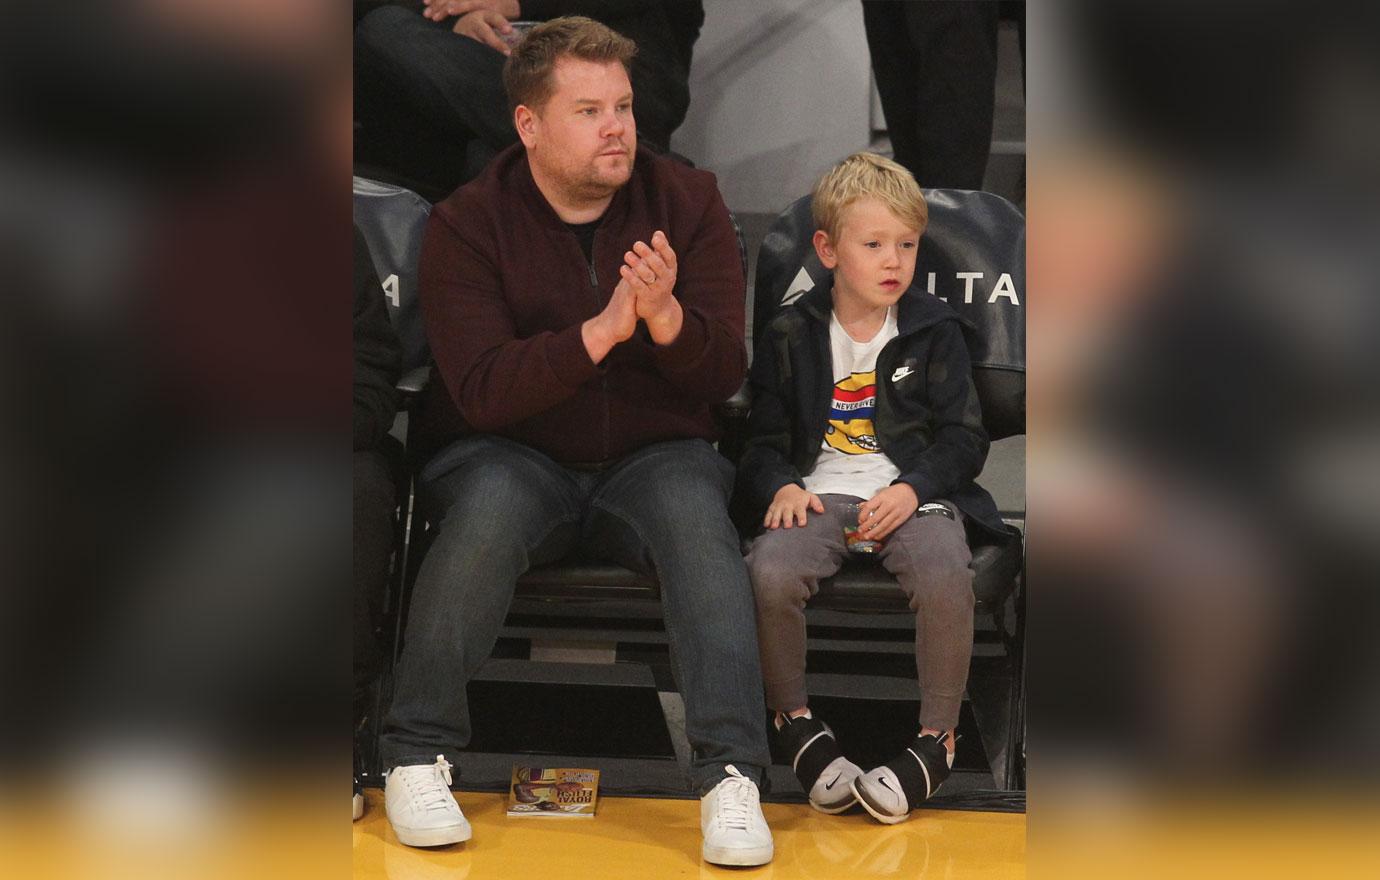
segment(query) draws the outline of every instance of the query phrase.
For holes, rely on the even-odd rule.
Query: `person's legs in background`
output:
[[[368,13],[354,32],[355,117],[360,126],[357,136],[357,159],[399,173],[413,182],[425,197],[437,201],[474,174],[496,152],[517,141],[501,79],[504,56],[493,49],[451,30],[452,21],[432,22],[412,10],[391,6]]]
[[[359,723],[366,711],[368,691],[384,667],[383,654],[375,633],[381,596],[387,582],[395,535],[396,490],[391,465],[383,451],[370,449],[354,452],[353,507],[354,645],[353,652],[355,724]]]
[[[991,2],[898,2],[894,0],[864,0],[863,7],[865,28],[874,72],[896,161],[911,170],[921,186],[981,190],[991,144],[997,52],[998,3]]]
[[[358,732],[368,712],[373,685],[384,668],[383,653],[375,633],[379,617],[380,599],[387,583],[395,535],[396,488],[390,462],[382,450],[370,449],[353,452],[353,571],[354,585],[353,666],[353,729]],[[358,748],[357,742],[355,752],[354,804],[355,818],[359,818],[363,811]]]

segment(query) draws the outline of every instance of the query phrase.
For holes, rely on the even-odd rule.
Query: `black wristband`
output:
[[[916,518],[932,515],[942,515],[953,521],[954,517],[953,512],[945,505],[935,502],[920,505],[915,514]]]

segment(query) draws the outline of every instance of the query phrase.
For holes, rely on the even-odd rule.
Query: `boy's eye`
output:
[[[914,249],[919,243],[915,241],[905,241],[901,243],[903,248],[910,249]]]
[[[867,241],[864,246],[870,248],[874,249],[880,247],[880,243],[876,241]]]

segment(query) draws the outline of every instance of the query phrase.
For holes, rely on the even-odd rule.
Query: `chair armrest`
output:
[[[745,421],[749,413],[751,405],[751,393],[749,384],[745,381],[732,396],[715,407],[715,415],[724,421]]]
[[[411,370],[400,379],[396,387],[406,402],[410,402],[421,395],[430,383],[433,368],[429,365],[424,365]]]
[[[751,392],[746,380],[733,396],[715,406],[713,412],[722,433],[718,446],[720,452],[736,465],[743,452],[747,437],[747,425],[751,402]]]

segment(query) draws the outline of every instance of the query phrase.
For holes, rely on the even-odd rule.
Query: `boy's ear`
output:
[[[827,232],[818,229],[813,235],[812,242],[819,260],[826,269],[833,270],[837,264],[837,256],[832,243]]]

